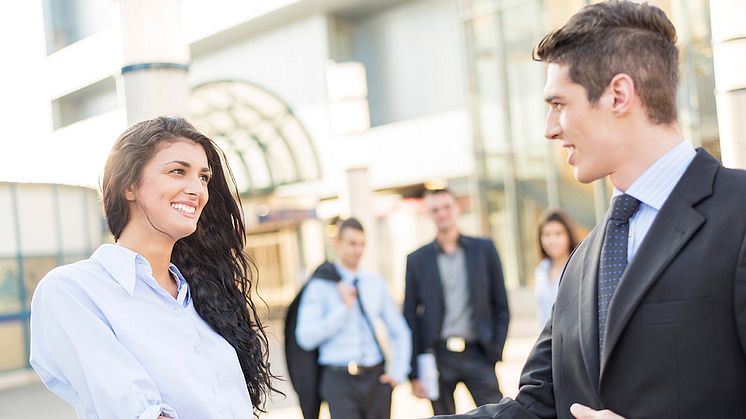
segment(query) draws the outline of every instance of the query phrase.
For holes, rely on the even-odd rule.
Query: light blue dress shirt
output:
[[[296,329],[296,338],[299,345],[306,350],[319,349],[319,363],[323,365],[338,366],[345,366],[352,361],[367,367],[381,363],[383,358],[375,342],[373,333],[367,323],[357,303],[350,309],[344,303],[335,282],[323,279],[311,279],[301,298]],[[400,383],[404,382],[410,369],[411,351],[411,334],[403,316],[390,297],[384,280],[381,276],[364,271],[352,272],[337,264],[337,269],[342,277],[342,282],[352,286],[354,278],[358,278],[361,299],[367,314],[374,325],[379,321],[383,322],[387,329],[393,352],[392,358],[387,366],[387,373]]]
[[[645,171],[631,184],[626,193],[642,202],[637,211],[630,220],[627,263],[631,261],[654,221],[661,208],[695,156],[696,152],[687,140],[682,140],[679,144],[672,148]],[[625,192],[614,188],[612,198]]]
[[[558,293],[559,283],[559,278],[550,278],[552,259],[544,258],[535,269],[535,293],[537,305],[537,319],[539,330],[542,331],[550,317],[555,300]]]
[[[178,295],[175,299],[156,283],[146,258],[119,245],[105,244],[98,248],[90,259],[59,267],[47,274],[39,284],[34,294],[31,313],[31,364],[48,388],[74,407],[79,418],[90,419],[153,419],[161,415],[182,419],[252,418],[251,401],[235,350],[196,313],[190,297],[189,286],[175,265],[171,264],[169,270],[178,283]]]

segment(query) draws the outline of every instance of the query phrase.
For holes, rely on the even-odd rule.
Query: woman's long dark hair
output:
[[[277,391],[270,381],[276,377],[271,373],[268,358],[268,340],[251,297],[252,283],[256,281],[255,266],[245,251],[245,230],[240,203],[232,174],[220,149],[207,137],[199,132],[182,117],[159,117],[135,124],[124,132],[115,143],[106,164],[102,181],[103,202],[108,226],[117,241],[129,219],[129,210],[124,191],[131,186],[136,187],[141,179],[143,168],[151,157],[165,144],[185,140],[199,144],[205,151],[212,176],[208,184],[209,199],[202,212],[195,233],[177,241],[172,252],[171,260],[187,278],[195,309],[202,318],[236,350],[252,402],[258,411],[264,412],[264,402],[270,391]]]
[[[538,242],[539,256],[542,258],[551,258],[546,252],[541,242],[542,230],[547,223],[555,221],[560,223],[564,228],[568,236],[568,255],[573,251],[578,244],[577,235],[575,232],[574,224],[569,215],[559,210],[549,210],[542,214],[537,230],[538,236]]]

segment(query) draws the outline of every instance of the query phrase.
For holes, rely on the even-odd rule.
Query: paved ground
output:
[[[75,419],[76,415],[71,408],[40,384],[33,373],[18,373],[10,375],[0,376],[0,419]],[[534,317],[534,300],[530,290],[520,289],[510,293],[511,310],[512,316],[509,336],[504,355],[504,362],[497,365],[497,372],[503,393],[508,396],[516,395],[519,375],[525,359],[533,344],[537,333]],[[431,411],[428,403],[413,397],[408,384],[402,384],[395,389],[393,397],[392,419],[410,419],[431,416]],[[288,397],[275,396],[267,404],[268,413],[260,416],[264,419],[290,419],[301,418],[295,395],[288,382],[282,382],[278,384]],[[285,369],[281,339],[282,333],[281,323],[273,322],[269,329],[271,343],[270,354],[273,371],[280,375],[285,375]],[[473,408],[474,404],[466,390],[460,386],[457,390],[457,411],[462,412]],[[328,419],[328,412],[322,412],[322,418]]]

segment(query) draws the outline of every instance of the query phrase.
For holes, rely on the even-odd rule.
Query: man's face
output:
[[[341,231],[337,241],[337,255],[341,263],[346,267],[353,269],[357,269],[365,247],[365,235],[363,231],[348,227]]]
[[[438,231],[446,231],[457,226],[457,222],[460,212],[458,205],[453,196],[448,193],[437,193],[427,197],[425,201],[429,214],[435,223]]]
[[[595,105],[588,102],[585,88],[579,84],[572,82],[569,76],[569,66],[551,63],[548,65],[546,86],[544,91],[545,99],[550,106],[546,121],[545,137],[550,140],[558,140],[568,153],[567,162],[574,167],[574,177],[582,183],[589,183],[613,173],[617,170],[624,154],[624,144],[620,139],[622,133],[615,132],[615,120],[610,109],[613,99],[607,90]]]

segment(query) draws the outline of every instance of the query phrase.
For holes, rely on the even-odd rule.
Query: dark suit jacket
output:
[[[700,149],[660,211],[633,259],[625,271],[609,308],[605,353],[598,359],[597,272],[606,223],[598,225],[572,255],[563,273],[552,319],[540,336],[524,368],[519,395],[513,400],[505,399],[498,404],[484,406],[461,418],[572,418],[568,408],[576,401],[596,409],[609,409],[629,419],[662,418],[734,418],[746,416],[746,172],[723,168],[718,161]]]
[[[473,311],[473,325],[478,341],[491,361],[496,362],[502,359],[502,352],[508,331],[509,313],[508,304],[500,261],[494,244],[491,240],[460,235],[459,242],[464,250],[468,276],[470,301]],[[444,303],[443,290],[437,262],[438,246],[435,240],[407,256],[404,314],[413,335],[413,349],[411,378],[417,378],[416,355],[433,348],[440,336],[444,315]]]

